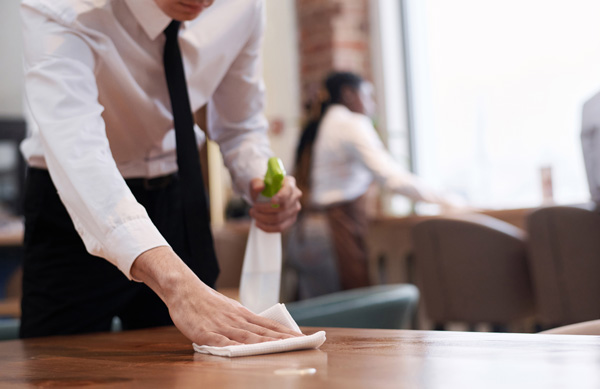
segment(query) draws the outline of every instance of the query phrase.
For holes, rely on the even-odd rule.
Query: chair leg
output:
[[[491,327],[491,331],[494,332],[509,332],[508,329],[509,328],[505,325],[499,324],[492,324]]]

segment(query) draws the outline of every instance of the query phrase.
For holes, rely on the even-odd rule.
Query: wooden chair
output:
[[[427,316],[435,325],[436,329],[444,329],[445,324],[452,322],[461,322],[469,324],[471,328],[480,323],[491,323],[495,331],[504,331],[512,323],[524,320],[533,315],[533,301],[526,255],[525,232],[509,224],[485,215],[466,215],[461,217],[451,218],[437,218],[424,221],[414,226],[412,230],[412,235],[417,282],[423,299]]]
[[[600,214],[593,203],[579,206],[556,206],[541,208],[531,213],[526,221],[529,235],[528,251],[536,302],[537,317],[543,328],[547,328],[592,320],[600,318]]]
[[[600,320],[594,320],[590,321],[585,322],[572,324],[555,328],[541,332],[541,334],[550,334],[573,335],[591,335],[600,336]]]

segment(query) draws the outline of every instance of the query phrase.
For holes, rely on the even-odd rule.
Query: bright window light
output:
[[[414,126],[415,164],[417,173],[428,181],[461,194],[474,206],[486,208],[511,208],[540,206],[544,200],[542,185],[543,172],[551,171],[554,201],[563,205],[589,201],[589,196],[580,142],[582,104],[600,90],[600,2],[596,0],[555,1],[551,0],[407,0],[405,6]]]

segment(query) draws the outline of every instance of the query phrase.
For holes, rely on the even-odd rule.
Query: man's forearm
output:
[[[280,324],[252,313],[237,302],[218,293],[202,282],[168,246],[160,246],[147,251],[137,257],[131,269],[131,276],[147,284],[166,304],[173,322],[181,332],[193,342],[215,346],[226,346],[244,343],[255,343],[278,339],[282,339],[300,335]]]
[[[131,274],[134,279],[144,282],[147,285],[168,305],[171,300],[179,293],[185,293],[186,285],[190,281],[202,284],[192,272],[170,247],[166,246],[161,246],[148,250],[137,257],[131,268]]]

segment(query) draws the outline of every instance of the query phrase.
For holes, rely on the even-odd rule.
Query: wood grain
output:
[[[116,333],[33,339],[0,343],[0,387],[67,387],[98,386],[110,388],[125,387],[161,388],[184,387],[223,388],[454,388],[595,388],[600,387],[600,337],[559,335],[481,333],[346,329],[326,329],[328,339],[320,349],[231,359],[193,353],[190,342],[172,327]],[[315,368],[315,374],[290,375],[290,369]],[[314,333],[317,328],[306,328],[306,333]]]

